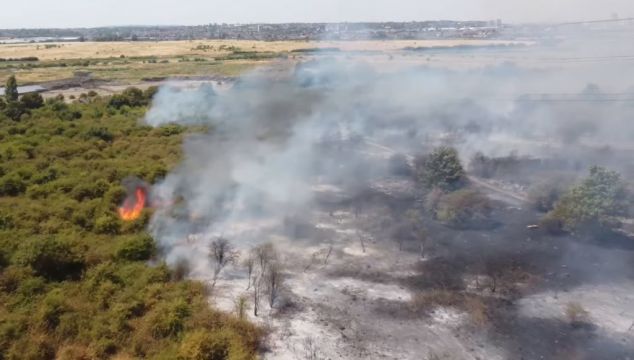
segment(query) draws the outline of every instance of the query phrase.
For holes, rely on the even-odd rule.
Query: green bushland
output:
[[[43,102],[35,95],[23,96],[18,100],[3,101],[4,109],[0,109],[0,359],[103,359],[107,358],[196,359],[254,359],[261,332],[256,327],[234,316],[218,312],[209,306],[205,287],[197,282],[181,280],[182,276],[167,267],[156,255],[156,244],[144,230],[152,212],[148,208],[136,222],[124,223],[118,218],[116,210],[126,193],[120,182],[127,176],[136,176],[150,183],[157,182],[180,159],[182,137],[192,130],[175,126],[155,129],[138,123],[146,110],[153,92],[131,89],[108,99],[90,93],[69,104],[60,97]]]

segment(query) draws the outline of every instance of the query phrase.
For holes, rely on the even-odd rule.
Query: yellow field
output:
[[[137,57],[154,56],[158,57],[197,56],[211,57],[229,53],[228,47],[233,47],[245,51],[272,52],[288,52],[293,50],[313,48],[338,48],[344,51],[361,51],[365,50],[380,51],[393,51],[402,49],[409,46],[418,47],[469,45],[505,44],[510,41],[478,40],[413,40],[367,41],[328,41],[312,42],[290,41],[277,41],[273,42],[238,40],[193,40],[195,41],[133,42],[75,42],[47,44],[56,46],[47,48],[45,44],[8,44],[0,45],[0,58],[9,58],[38,57],[41,61],[52,60],[107,58],[124,56],[129,57]]]
[[[236,76],[257,66],[288,58],[292,61],[300,61],[315,55],[310,53],[292,52],[296,50],[322,48],[338,48],[343,53],[368,51],[390,55],[385,59],[391,59],[391,54],[398,52],[407,47],[449,47],[461,45],[489,45],[517,43],[508,41],[480,40],[398,40],[376,41],[322,41],[316,42],[294,41],[277,41],[273,42],[228,40],[198,40],[192,41],[136,42],[78,42],[31,44],[0,44],[0,58],[18,58],[36,57],[40,60],[36,62],[24,62],[20,61],[0,62],[0,82],[11,75],[16,75],[20,84],[33,84],[72,79],[78,71],[91,73],[92,79],[110,81],[120,84],[137,84],[148,79],[155,79],[179,77]],[[410,57],[403,57],[401,63],[406,62]],[[375,56],[373,62],[382,61]],[[419,56],[416,61],[421,61]]]

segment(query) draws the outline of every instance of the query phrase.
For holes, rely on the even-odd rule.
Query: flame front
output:
[[[120,207],[118,211],[121,218],[126,221],[132,221],[138,219],[141,215],[146,203],[146,191],[141,187],[137,187],[134,196],[131,196],[126,199],[122,207]]]

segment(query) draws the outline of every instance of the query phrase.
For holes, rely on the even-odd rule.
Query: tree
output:
[[[247,271],[248,281],[247,289],[248,291],[251,285],[251,282],[256,258],[252,251],[245,259],[243,262],[243,264],[245,267]]]
[[[18,91],[17,81],[14,75],[11,75],[8,79],[6,83],[5,90],[5,97],[7,101],[9,103],[17,101],[19,96]]]
[[[262,274],[258,274],[254,276],[253,285],[253,302],[254,316],[258,316],[259,305],[261,289],[262,289],[262,281],[263,277]]]
[[[211,243],[210,248],[209,255],[211,259],[214,263],[214,274],[213,278],[212,289],[215,285],[219,275],[222,270],[227,264],[232,263],[237,259],[238,255],[236,251],[234,251],[232,246],[228,240],[224,238],[220,237]]]
[[[258,263],[260,268],[259,270],[261,274],[265,274],[269,264],[276,258],[275,250],[272,244],[268,243],[256,247],[254,250],[256,257]]]
[[[272,308],[278,296],[283,281],[283,277],[280,264],[278,262],[274,262],[269,265],[266,276],[267,286],[269,298],[269,307]]]
[[[596,225],[608,227],[616,222],[616,217],[625,215],[627,211],[627,193],[619,173],[595,166],[590,169],[590,174],[579,184],[570,189],[560,200],[555,207],[547,216],[551,221],[558,221],[564,231],[574,231],[584,227],[591,227]]]
[[[463,186],[465,182],[465,172],[459,158],[458,153],[454,148],[442,146],[435,149],[432,153],[425,157],[417,160],[417,175],[428,188],[438,187],[444,190],[455,190]]]
[[[274,301],[281,282],[281,275],[277,267],[271,274],[270,268],[275,265],[276,254],[275,249],[272,244],[268,243],[257,246],[253,251],[255,257],[255,261],[258,266],[257,272],[253,277],[253,294],[254,316],[258,316],[259,302],[261,297],[261,293],[266,283],[269,291],[269,300],[271,305],[271,297]],[[275,285],[271,286],[272,282]]]

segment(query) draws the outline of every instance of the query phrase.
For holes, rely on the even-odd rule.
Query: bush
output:
[[[20,100],[20,101],[25,109],[37,109],[43,106],[44,104],[44,100],[42,96],[38,93],[29,93],[24,95],[23,95]]]
[[[535,209],[542,212],[546,212],[550,211],[554,208],[556,203],[568,189],[572,183],[572,181],[569,177],[561,176],[556,176],[540,182],[531,187],[528,192],[528,197],[529,201]]]
[[[13,173],[3,176],[0,180],[0,196],[17,196],[21,194],[27,189],[27,184],[18,173]]]
[[[116,256],[121,259],[132,261],[142,261],[150,259],[153,255],[155,251],[155,247],[153,239],[148,235],[143,235],[139,236],[132,236],[123,240],[116,252]]]
[[[616,217],[626,215],[628,208],[628,196],[625,186],[618,173],[599,167],[592,167],[588,177],[565,193],[548,216],[552,222],[558,221],[564,231],[574,231],[583,228],[589,228],[606,226],[610,227],[617,222]]]
[[[139,107],[148,105],[151,98],[145,96],[153,96],[154,94],[151,90],[146,93],[139,89],[134,87],[129,87],[120,94],[116,94],[111,97],[108,103],[108,106],[116,109],[120,109],[124,106],[133,107]]]
[[[161,305],[160,307],[154,309],[148,316],[150,323],[150,328],[152,336],[156,339],[160,339],[178,335],[183,331],[186,318],[190,316],[191,310],[188,304],[181,298],[170,303]]]
[[[13,261],[20,266],[26,266],[32,268],[36,274],[49,279],[56,280],[60,280],[77,277],[84,268],[84,264],[73,248],[67,243],[55,238],[49,238],[45,239],[29,239],[20,245],[15,255]]]
[[[24,107],[22,103],[18,102],[9,102],[3,110],[4,115],[8,118],[14,121],[20,121],[23,115],[27,113],[27,109]]]
[[[112,215],[103,215],[95,220],[94,227],[94,231],[101,234],[106,234],[115,235],[119,233],[121,225],[119,219],[118,219]]]
[[[198,330],[186,336],[181,345],[179,353],[179,360],[223,360],[229,358],[229,345],[226,338],[213,334],[203,330]]]
[[[444,195],[439,201],[436,213],[436,218],[450,226],[458,228],[467,228],[484,226],[490,224],[490,217],[492,210],[492,205],[489,199],[478,191],[465,189]]]
[[[93,137],[96,138],[100,139],[107,142],[112,142],[114,139],[114,135],[107,129],[103,127],[98,128],[92,127],[86,132],[86,137],[89,138]]]

